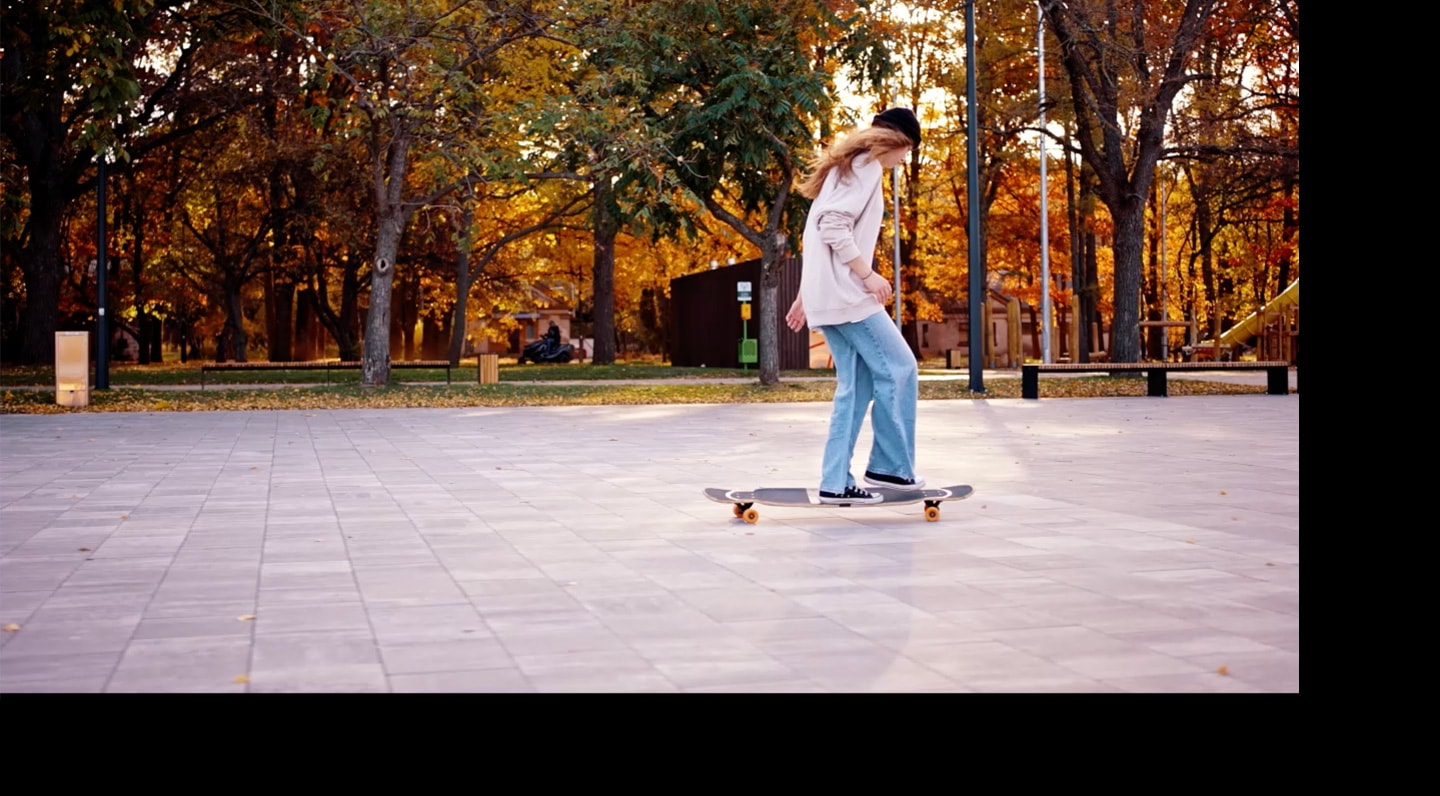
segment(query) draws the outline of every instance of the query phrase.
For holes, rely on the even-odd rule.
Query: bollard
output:
[[[72,332],[55,332],[55,367],[56,403],[61,406],[76,407],[88,406],[90,397],[89,332]]]

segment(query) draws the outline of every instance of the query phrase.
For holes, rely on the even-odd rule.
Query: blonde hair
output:
[[[809,172],[796,187],[797,194],[813,199],[817,197],[831,171],[838,168],[841,180],[853,176],[853,160],[860,154],[869,153],[874,159],[894,150],[914,147],[913,141],[905,134],[892,128],[881,126],[872,126],[866,128],[853,130],[823,150],[811,160]]]

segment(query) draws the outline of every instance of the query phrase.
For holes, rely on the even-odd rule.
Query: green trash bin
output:
[[[739,351],[739,361],[743,364],[749,364],[758,362],[758,341],[754,339],[746,339],[740,340]]]

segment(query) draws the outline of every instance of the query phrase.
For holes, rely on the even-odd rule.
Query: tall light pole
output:
[[[1165,171],[1162,165],[1158,172],[1160,203],[1160,250],[1159,254],[1160,262],[1160,320],[1168,323],[1167,268],[1166,231],[1166,205],[1168,197],[1165,187]],[[1168,327],[1161,326],[1161,361],[1168,361],[1169,357],[1168,336]]]
[[[1048,206],[1046,116],[1043,17],[1043,10],[1037,0],[1037,38],[1039,85],[1039,193],[1041,272],[1042,363],[1052,363],[1051,322],[1051,297],[1048,231]]]
[[[984,392],[983,377],[983,336],[989,332],[984,327],[984,308],[986,300],[985,267],[981,257],[979,218],[980,189],[979,185],[978,126],[976,106],[976,65],[974,25],[974,0],[965,1],[966,52],[967,157],[968,249],[969,285],[969,389],[974,392]]]
[[[95,389],[109,390],[108,366],[110,330],[107,315],[107,256],[105,219],[106,213],[106,155],[102,153],[98,158],[97,194],[97,335]]]

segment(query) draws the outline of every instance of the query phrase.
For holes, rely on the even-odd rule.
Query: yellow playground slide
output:
[[[1272,312],[1287,306],[1299,306],[1299,282],[1298,278],[1283,291],[1268,303],[1259,311],[1248,316],[1221,335],[1220,344],[1231,346],[1248,341],[1260,333],[1260,317],[1262,313]],[[1212,346],[1212,342],[1207,340],[1200,343],[1200,346]]]

